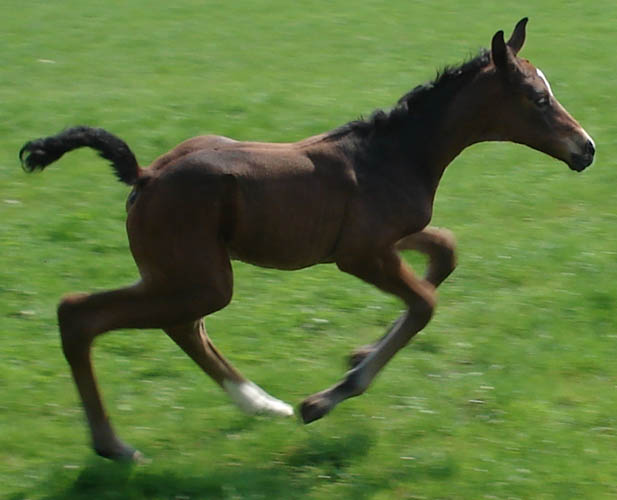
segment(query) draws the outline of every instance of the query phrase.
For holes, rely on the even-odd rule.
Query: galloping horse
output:
[[[90,351],[94,337],[111,330],[130,328],[162,328],[246,412],[291,416],[294,410],[249,381],[223,357],[206,334],[203,318],[229,304],[232,296],[231,258],[276,269],[299,269],[319,263],[335,263],[338,268],[400,298],[408,308],[380,340],[352,352],[350,369],[339,383],[302,401],[300,412],[305,423],[321,418],[345,399],[364,393],[382,367],[430,321],[436,302],[436,288],[455,269],[455,240],[448,230],[428,227],[437,186],[447,165],[467,146],[483,141],[509,141],[524,144],[565,162],[572,170],[581,171],[592,163],[596,147],[588,134],[557,101],[544,74],[518,54],[524,42],[527,19],[520,20],[507,44],[502,30],[493,35],[491,48],[458,67],[445,69],[436,79],[409,92],[388,112],[378,111],[366,120],[353,121],[334,130],[293,143],[240,142],[225,137],[209,135],[191,138],[157,159],[149,168],[141,168],[126,143],[104,130],[81,126],[26,143],[19,154],[25,171],[41,170],[68,151],[88,145],[110,161],[119,179],[133,187],[127,201],[127,229],[131,251],[142,279],[135,285],[101,293],[68,295],[59,303],[58,316],[62,347],[84,406],[96,453],[115,460],[137,459],[141,454],[118,438],[104,409],[91,364]],[[399,256],[399,250],[414,249],[429,256],[425,277],[417,277]]]

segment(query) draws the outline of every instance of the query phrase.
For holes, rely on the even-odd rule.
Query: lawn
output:
[[[197,1],[53,2],[4,0],[1,10],[0,133],[0,496],[3,500],[152,499],[608,499],[617,497],[617,194],[617,106],[616,3],[605,0],[588,3],[520,0],[514,8],[495,1],[368,2]],[[124,231],[126,187],[115,181],[108,166],[89,150],[72,153],[41,175],[25,176],[16,156],[24,141],[79,123],[104,127],[126,140],[144,166],[188,136],[212,132],[247,140],[292,141],[333,128],[379,108],[387,108],[412,87],[433,78],[438,68],[465,60],[487,45],[497,29],[509,30],[524,15],[530,18],[524,54],[546,73],[558,98],[597,140],[597,163],[580,175],[541,153],[511,144],[481,144],[466,151],[448,168],[437,196],[433,224],[453,229],[459,240],[459,267],[440,290],[440,301],[434,320],[385,370],[366,394],[342,404],[328,417],[306,427],[295,421],[244,417],[164,334],[158,331],[116,331],[97,341],[94,358],[105,399],[120,436],[143,451],[150,461],[138,466],[120,466],[96,457],[90,449],[81,408],[59,344],[54,307],[64,292],[109,289],[137,280]],[[234,302],[207,320],[208,331],[222,351],[250,378],[293,405],[341,377],[349,350],[379,337],[402,308],[400,302],[327,265],[286,274],[236,263]],[[408,259],[421,273],[423,259],[409,254]]]

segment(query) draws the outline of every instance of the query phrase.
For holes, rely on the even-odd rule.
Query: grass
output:
[[[574,2],[523,0],[507,10],[500,2],[364,2],[351,6],[344,2],[196,2],[19,2],[4,0],[0,25],[2,47],[0,149],[0,497],[9,500],[260,498],[600,499],[617,497],[616,305],[617,297],[616,126],[614,3],[603,0],[582,7]],[[98,341],[94,360],[109,408],[120,434],[153,460],[145,466],[125,468],[97,458],[90,452],[81,410],[58,341],[54,307],[63,292],[117,287],[136,278],[123,230],[126,191],[91,152],[74,152],[40,176],[24,176],[15,156],[24,141],[78,123],[105,127],[126,140],[144,165],[185,138],[209,131],[249,140],[294,140],[328,129],[392,103],[412,86],[432,78],[437,67],[459,62],[486,44],[497,29],[509,30],[525,14],[531,18],[524,55],[543,68],[559,98],[597,140],[598,162],[579,176],[555,161],[519,146],[487,143],[464,152],[447,171],[437,198],[433,223],[453,229],[460,243],[460,267],[441,289],[436,319],[387,368],[366,395],[343,404],[326,419],[305,428],[294,422],[242,417],[211,382],[159,331],[116,332]],[[248,376],[276,395],[293,403],[337,380],[344,371],[343,359],[351,348],[377,338],[400,311],[400,303],[327,265],[288,274],[235,264],[236,288],[233,305],[208,319],[208,329],[219,346]],[[411,263],[421,269],[423,261],[410,254]]]

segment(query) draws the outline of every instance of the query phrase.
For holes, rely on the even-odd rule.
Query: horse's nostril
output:
[[[585,146],[585,153],[592,156],[595,154],[595,146],[593,142],[588,140]]]

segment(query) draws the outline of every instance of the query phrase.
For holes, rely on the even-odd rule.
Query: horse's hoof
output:
[[[110,447],[95,447],[94,450],[100,456],[121,463],[133,463],[137,464],[144,463],[145,461],[144,455],[139,451],[121,442],[119,442]]]
[[[324,396],[317,394],[305,399],[301,404],[299,410],[303,423],[308,424],[321,418],[327,414],[331,409],[331,404]]]

